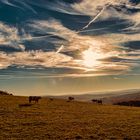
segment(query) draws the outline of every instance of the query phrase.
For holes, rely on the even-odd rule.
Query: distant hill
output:
[[[126,101],[135,100],[133,101],[138,100],[140,100],[140,89],[133,89],[131,90],[123,90],[119,91],[105,92],[103,92],[89,93],[78,95],[71,95],[55,96],[49,96],[51,97],[63,99],[68,99],[69,96],[71,96],[75,98],[75,100],[82,101],[87,101],[85,102],[89,101],[88,102],[92,100],[93,99],[102,99],[103,101],[103,103],[112,104],[119,102]]]
[[[135,92],[137,93],[130,93],[122,95],[118,95],[111,97],[102,98],[102,99],[105,103],[109,103],[114,104],[122,102],[135,101],[140,101],[140,92]]]
[[[14,95],[5,91],[0,90],[0,96],[3,95]]]
[[[140,107],[140,100],[137,100],[133,101],[135,100],[131,100],[129,101],[125,101],[114,103],[114,105],[118,105],[127,106],[131,106]]]

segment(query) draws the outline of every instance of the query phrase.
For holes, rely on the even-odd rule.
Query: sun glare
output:
[[[90,47],[90,48],[82,52],[82,56],[83,58],[82,63],[85,67],[89,68],[93,68],[99,65],[100,64],[100,60],[99,62],[98,59],[100,55],[100,54],[94,51],[93,48]]]

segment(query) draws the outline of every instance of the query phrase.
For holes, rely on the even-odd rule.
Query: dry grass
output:
[[[130,140],[128,139],[136,140],[140,140],[140,108],[133,107],[129,107],[101,105],[95,105],[91,103],[71,102],[67,102],[64,100],[55,100],[51,101],[48,99],[41,99],[38,104],[34,104],[30,106],[25,106],[19,107],[19,105],[23,105],[28,103],[28,98],[24,97],[4,96],[0,96],[0,140],[17,140],[15,139],[22,140],[47,140],[47,139],[51,140],[80,139],[102,140],[119,139]]]

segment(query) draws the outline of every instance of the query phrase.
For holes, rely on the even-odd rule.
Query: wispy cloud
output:
[[[76,3],[72,5],[73,9],[74,9],[81,13],[91,17],[91,21],[84,26],[87,27],[91,24],[96,20],[103,20],[111,18],[117,18],[124,19],[128,20],[128,22],[134,23],[134,26],[138,25],[140,22],[139,17],[140,13],[131,13],[127,12],[126,8],[131,9],[135,9],[140,10],[140,6],[139,4],[135,4],[135,5],[128,0],[100,0],[96,1],[90,0],[84,0],[80,3]],[[119,11],[117,10],[118,8],[120,9]]]
[[[54,19],[51,19],[47,20],[37,20],[33,21],[27,25],[31,28],[32,32],[38,32],[50,34],[53,36],[58,36],[63,38],[67,40],[67,39],[71,38],[72,35],[74,38],[75,34],[76,36],[75,31],[73,31],[67,28],[61,24],[62,23]]]
[[[1,22],[0,23],[0,45],[2,46],[6,46],[4,47],[8,46],[19,50],[23,50],[21,51],[25,50],[25,45],[24,47],[23,43],[26,39],[30,39],[31,37],[30,35],[25,33],[25,31],[23,35],[19,35],[19,32],[17,28],[13,26],[9,26]]]
[[[63,54],[56,54],[55,52],[51,52],[35,51],[31,51],[27,52],[18,52],[7,54],[3,52],[0,52],[0,61],[1,59],[0,63],[1,69],[4,68],[8,67],[9,66],[15,65],[20,66],[31,66],[35,67],[33,66],[48,67],[58,67],[56,66],[62,64],[60,63],[65,63],[71,61],[72,58],[69,56],[67,56]]]
[[[139,59],[139,54],[137,51],[137,56],[135,51],[129,51],[118,49],[121,47],[119,46],[115,46],[113,41],[109,40],[109,43],[107,37],[97,37],[85,36],[78,34],[77,34],[76,30],[75,32],[65,27],[59,22],[55,20],[50,20],[52,21],[41,21],[33,22],[30,26],[32,25],[32,29],[35,30],[37,27],[37,30],[43,30],[52,34],[63,37],[67,40],[67,43],[66,43],[59,48],[58,49],[59,51],[48,52],[38,51],[28,51],[10,53],[10,54],[4,52],[0,52],[0,68],[3,69],[8,67],[9,66],[15,65],[18,67],[26,66],[33,67],[39,67],[50,68],[48,67],[62,68],[77,69],[82,70],[86,72],[91,71],[98,72],[99,75],[104,73],[115,73],[113,72],[114,70],[116,74],[121,72],[128,71],[134,66],[132,62],[129,60]],[[88,50],[92,52],[90,53],[94,52],[93,55],[95,55],[91,58],[95,60],[89,60],[94,62],[94,67],[88,67],[83,63],[87,61],[83,55],[85,51],[87,51]],[[78,58],[76,57],[77,56],[65,54],[70,51],[73,52],[77,51]],[[114,57],[119,58],[116,62],[112,62],[115,61],[111,58]],[[32,39],[34,38],[33,36]],[[99,62],[101,63],[96,63]]]
[[[127,48],[127,49],[121,44],[129,41],[135,41],[140,40],[139,32],[136,34],[131,34],[133,30],[139,29],[140,21],[139,4],[135,5],[131,3],[127,0],[101,0],[97,1],[89,0],[84,0],[79,3],[67,4],[62,2],[58,3],[49,2],[49,5],[45,6],[44,2],[37,5],[64,13],[75,15],[84,15],[89,17],[92,19],[86,22],[82,29],[78,31],[71,30],[59,21],[55,19],[38,19],[30,20],[26,21],[25,25],[29,30],[27,34],[25,28],[21,34],[17,27],[8,25],[2,22],[0,24],[0,46],[8,46],[16,49],[21,52],[16,52],[8,53],[1,51],[0,54],[0,69],[4,69],[14,65],[18,67],[27,66],[34,68],[53,68],[51,67],[60,68],[65,68],[77,70],[82,70],[84,74],[88,72],[95,72],[99,74],[119,74],[122,72],[130,71],[131,69],[139,64],[140,52]],[[122,30],[118,34],[117,32],[98,36],[84,35],[80,33],[85,32],[89,32],[88,27],[94,22],[101,20],[106,20],[112,18],[117,18],[125,20],[126,23],[130,23],[126,28]],[[41,50],[36,51],[32,50],[27,51],[26,46],[24,42],[29,41],[41,40],[44,36],[46,40],[47,38],[51,38],[52,43],[57,46],[54,50],[50,52]],[[17,2],[36,13],[30,4],[36,5],[37,3],[33,1],[28,2]],[[137,9],[137,12],[129,12],[126,10],[126,6],[129,10],[133,9]],[[12,2],[6,1],[2,1],[11,6],[15,6]],[[92,60],[86,60],[88,53],[93,55],[93,57],[87,57]],[[61,41],[54,41],[56,36],[56,38],[61,38]],[[92,67],[90,67],[85,63],[89,63]],[[55,7],[51,6],[53,5],[58,5]],[[127,31],[130,31],[129,35]]]
[[[10,1],[12,0],[1,0],[0,2],[6,5],[13,7],[18,8],[24,11],[26,10],[24,9],[32,11],[34,14],[38,14],[37,13],[33,7],[32,9],[32,5],[31,7],[27,2],[23,1],[14,0]],[[16,4],[15,5],[15,3],[16,3]]]

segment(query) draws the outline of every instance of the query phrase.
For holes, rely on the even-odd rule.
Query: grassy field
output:
[[[28,103],[28,98],[24,97],[8,96],[0,96],[0,140],[9,140],[7,139],[14,140],[19,139],[28,140],[64,140],[66,139],[71,140],[75,139],[96,140],[111,140],[115,139],[120,140],[140,140],[140,108],[132,107],[128,107],[105,105],[96,105],[91,103],[75,102],[77,101],[71,102],[66,102],[66,100],[60,100],[58,99],[51,101],[48,99],[41,99],[39,103],[31,106],[25,107],[19,107],[19,103],[20,104]]]

